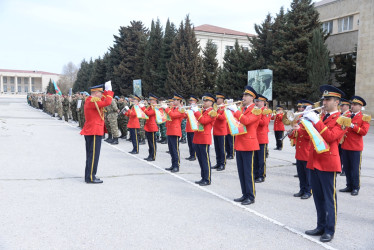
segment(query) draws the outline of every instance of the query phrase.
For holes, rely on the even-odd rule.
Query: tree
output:
[[[199,54],[200,52],[199,44],[196,39],[194,31],[188,15],[186,16],[185,23],[181,22],[177,35],[172,44],[172,56],[168,65],[168,74],[166,84],[166,86],[170,92],[176,92],[186,97],[191,94],[197,95],[201,95],[204,90],[203,88],[202,69],[202,60]]]
[[[325,42],[323,34],[320,28],[316,28],[313,32],[312,42],[310,44],[308,50],[308,54],[306,64],[307,64],[308,80],[309,87],[307,93],[308,91],[308,100],[316,100],[320,97],[319,88],[322,85],[327,83],[329,79],[330,70],[329,61],[329,52],[324,42]]]
[[[144,58],[144,68],[143,72],[142,83],[143,95],[147,95],[151,92],[155,94],[159,94],[159,89],[161,89],[165,86],[162,78],[161,69],[162,52],[160,48],[162,47],[163,41],[163,36],[162,27],[159,20],[157,18],[156,25],[152,19],[152,21],[150,33],[148,41],[146,45],[145,53]]]
[[[280,46],[274,46],[273,54],[275,55],[273,67],[275,84],[279,86],[275,87],[275,91],[279,90],[278,95],[279,99],[284,101],[294,100],[307,97],[307,93],[305,90],[309,87],[307,81],[308,76],[306,64],[306,60],[308,53],[308,46],[312,39],[312,31],[317,28],[320,28],[319,15],[317,11],[310,0],[293,0],[291,4],[291,10],[285,15],[285,24],[281,33],[281,39],[278,41]]]
[[[216,59],[217,55],[217,46],[211,41],[213,40],[208,40],[208,41],[205,48],[203,52],[203,80],[204,84],[203,86],[204,92],[212,92],[214,89],[216,84],[218,71],[218,60]]]
[[[61,73],[60,78],[57,84],[60,88],[60,89],[63,94],[67,94],[69,93],[69,89],[72,88],[77,78],[77,74],[78,70],[77,66],[71,62],[69,62],[69,63],[63,66],[62,75]]]
[[[355,91],[356,69],[356,56],[357,52],[355,50],[353,53],[347,54],[342,54],[334,56],[335,71],[334,73],[335,79],[338,84],[340,84],[339,88],[346,94],[346,98],[349,99],[353,96],[355,95]]]
[[[46,93],[53,94],[57,93],[55,91],[54,85],[51,79],[49,81],[48,87],[47,85]]]
[[[94,61],[93,64],[92,69],[92,73],[90,77],[90,82],[91,86],[93,86],[105,83],[106,81],[106,66],[104,63],[103,59],[101,59],[100,57]]]
[[[237,40],[236,41],[234,47],[231,51],[227,49],[224,56],[223,68],[219,72],[217,82],[216,91],[224,93],[227,97],[235,99],[240,99],[246,85],[248,81],[248,71],[253,69],[254,65],[254,61],[252,55],[248,50],[244,50],[239,44]]]
[[[92,73],[93,63],[92,58],[88,63],[84,58],[77,73],[77,78],[73,86],[73,90],[74,92],[81,91],[87,91],[91,85],[90,82],[91,75]]]

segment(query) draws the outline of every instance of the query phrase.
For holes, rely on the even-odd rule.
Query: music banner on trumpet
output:
[[[329,151],[329,146],[322,137],[320,133],[318,132],[310,121],[305,119],[302,119],[301,122],[309,135],[313,144],[314,148],[318,154]]]
[[[159,124],[166,123],[164,122],[168,121],[168,116],[166,112],[162,110],[160,110],[156,108],[155,109],[156,123]],[[169,118],[170,120],[170,117]]]
[[[204,128],[202,124],[198,122],[195,116],[193,111],[192,110],[188,110],[186,111],[187,115],[188,119],[189,119],[189,123],[191,128],[191,130],[196,131],[204,131]]]
[[[247,133],[246,126],[245,126],[238,121],[233,115],[233,114],[230,110],[226,109],[224,112],[229,128],[230,132],[231,135],[234,136],[243,134]]]
[[[149,119],[149,117],[142,111],[138,105],[135,105],[134,108],[135,112],[136,112],[138,120],[139,119]]]

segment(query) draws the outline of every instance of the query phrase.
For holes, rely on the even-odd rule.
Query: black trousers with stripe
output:
[[[133,146],[133,150],[132,151],[139,153],[139,139],[138,130],[140,129],[133,128],[128,129],[130,130],[130,136],[132,143]]]
[[[228,134],[227,136],[226,134],[225,140],[226,146],[225,144],[226,152],[228,157],[230,156],[234,157],[235,153],[234,146],[235,137],[230,134]]]
[[[304,194],[311,194],[310,174],[310,169],[306,168],[307,164],[307,161],[297,160],[296,161],[297,171],[300,184],[300,192],[302,192]]]
[[[187,132],[187,139],[189,150],[190,157],[195,157],[196,159],[196,154],[195,149],[193,144],[194,132]]]
[[[97,170],[100,154],[102,136],[94,135],[85,135],[86,152],[86,156],[85,177],[85,181],[92,181],[97,178],[96,177]]]
[[[257,179],[261,177],[261,178],[265,178],[266,176],[266,144],[259,144],[260,148],[259,150],[255,151],[254,164],[254,174],[255,172],[254,178]]]
[[[358,151],[346,150],[342,149],[342,159],[344,168],[346,175],[346,185],[348,188],[355,189],[360,189],[360,179],[361,163],[362,151]]]
[[[172,167],[175,168],[179,169],[180,165],[180,160],[179,141],[179,136],[169,135],[167,137],[169,150],[171,157]]]
[[[214,145],[216,156],[216,161],[218,166],[226,166],[226,158],[225,137],[227,136],[215,136],[213,137],[214,141]]]
[[[207,181],[210,183],[211,181],[211,166],[209,150],[210,150],[210,145],[206,144],[194,144],[197,157],[201,170],[201,176],[202,180]]]
[[[283,147],[283,141],[281,140],[284,135],[284,131],[274,131],[276,142],[276,148],[281,150]]]
[[[238,172],[241,188],[242,193],[244,197],[251,199],[249,200],[254,200],[256,195],[254,177],[253,171],[254,169],[253,162],[254,164],[254,152],[256,151],[236,151],[236,159]]]
[[[152,158],[154,161],[156,158],[157,144],[155,138],[155,136],[156,132],[149,132],[145,131],[146,137],[148,142],[149,152],[149,158]]]
[[[317,213],[317,228],[325,231],[323,232],[333,235],[335,231],[335,227],[337,218],[337,206],[336,183],[336,172],[326,172],[315,169],[310,171],[310,175],[311,185],[313,192],[313,197]]]

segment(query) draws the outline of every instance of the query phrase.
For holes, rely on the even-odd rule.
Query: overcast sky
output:
[[[127,26],[133,20],[141,20],[148,28],[152,20],[159,18],[164,27],[167,17],[177,25],[189,14],[194,26],[209,24],[244,32],[254,33],[254,24],[263,22],[267,13],[276,14],[282,6],[289,8],[291,0],[263,0],[259,1],[249,0],[187,0],[183,1],[175,0],[134,0],[130,1],[122,0],[0,0],[0,28],[1,32],[0,53],[0,69],[36,70],[61,73],[63,65],[69,62],[79,65],[83,58],[96,58],[103,55],[113,43],[113,34],[117,34],[120,26]]]

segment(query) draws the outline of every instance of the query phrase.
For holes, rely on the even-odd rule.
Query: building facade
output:
[[[196,35],[196,39],[200,42],[200,46],[202,50],[204,50],[209,39],[213,42],[217,47],[217,59],[220,67],[223,65],[223,59],[226,49],[232,50],[237,39],[239,44],[245,49],[250,49],[249,44],[248,37],[255,36],[252,34],[246,33],[228,29],[206,24],[195,27],[194,30]]]
[[[59,79],[59,74],[52,73],[40,71],[13,70],[0,69],[0,94],[26,94],[30,92],[45,92],[50,80],[57,82]]]
[[[374,26],[374,0],[324,0],[314,4],[317,10],[318,10],[323,27],[330,35],[326,41],[327,46],[330,51],[331,55],[342,54],[348,54],[357,51],[356,66],[356,71],[355,94],[363,97],[367,102],[366,113],[374,115]]]

